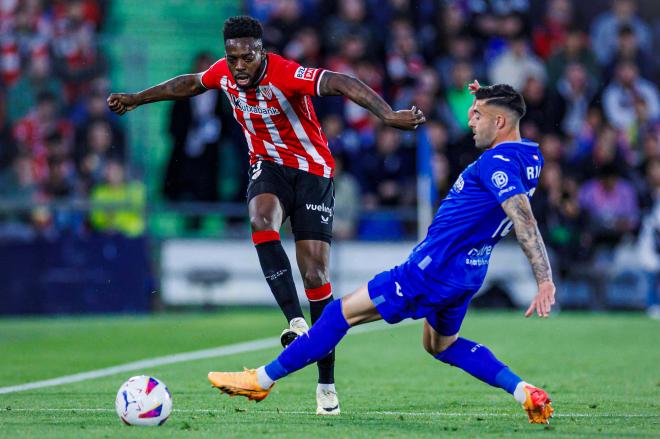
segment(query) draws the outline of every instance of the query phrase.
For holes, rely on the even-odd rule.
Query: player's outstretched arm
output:
[[[159,101],[180,99],[197,95],[202,93],[206,90],[201,83],[200,74],[185,74],[173,78],[147,89],[137,93],[113,93],[107,99],[108,106],[114,112],[120,115],[132,110],[141,105]]]
[[[414,106],[409,110],[405,110],[393,111],[389,104],[372,89],[358,79],[344,74],[329,71],[325,71],[320,80],[319,91],[322,96],[336,96],[343,95],[359,105],[369,110],[382,120],[386,125],[405,130],[413,130],[426,121],[424,114]]]
[[[509,198],[502,203],[502,207],[509,218],[513,223],[517,238],[531,265],[538,287],[538,292],[524,315],[530,317],[535,311],[539,317],[548,317],[554,302],[555,288],[552,278],[552,273],[545,245],[535,220],[529,200],[526,194],[518,194]]]

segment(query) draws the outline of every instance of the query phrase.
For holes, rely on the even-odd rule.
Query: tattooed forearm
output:
[[[138,93],[139,105],[165,100],[171,100],[184,98],[197,95],[202,93],[206,90],[202,85],[198,74],[188,74],[175,77],[162,83]]]
[[[386,101],[373,90],[360,80],[347,75],[328,71],[325,71],[320,80],[319,91],[322,96],[334,96],[343,95],[359,105],[369,110],[381,119],[387,114],[392,112],[392,109]]]
[[[508,217],[512,220],[517,238],[531,265],[537,284],[552,280],[552,274],[546,249],[531,208],[528,197],[524,194],[520,194],[512,197],[503,202],[502,206]]]

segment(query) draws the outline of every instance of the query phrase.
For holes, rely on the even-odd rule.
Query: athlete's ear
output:
[[[504,116],[500,115],[498,115],[496,119],[496,125],[498,129],[502,129],[505,127],[506,123]]]

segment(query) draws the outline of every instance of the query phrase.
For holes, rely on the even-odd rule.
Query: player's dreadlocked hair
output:
[[[252,38],[261,40],[263,36],[263,30],[259,21],[249,16],[235,16],[227,19],[224,23],[223,32],[224,40],[239,38]]]
[[[476,99],[481,100],[486,100],[488,104],[497,105],[508,109],[516,113],[521,118],[526,114],[526,105],[521,94],[517,92],[514,88],[507,84],[497,84],[490,86],[481,86],[477,91],[475,95]]]

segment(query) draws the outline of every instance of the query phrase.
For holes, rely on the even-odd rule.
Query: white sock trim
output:
[[[514,391],[513,396],[516,401],[521,404],[524,404],[527,396],[524,390],[524,386],[528,385],[530,384],[524,381],[520,381],[517,385],[515,390]]]
[[[318,383],[317,386],[317,391],[326,390],[328,390],[336,393],[335,383],[330,384],[326,384]]]
[[[265,367],[266,366],[262,366],[257,369],[257,376],[258,382],[261,388],[263,389],[267,389],[271,387],[274,383],[275,381],[270,378],[266,372]]]

